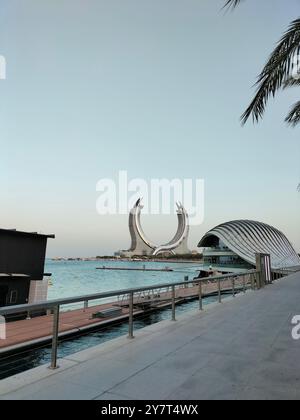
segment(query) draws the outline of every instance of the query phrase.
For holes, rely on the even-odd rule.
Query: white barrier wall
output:
[[[34,303],[39,301],[43,301],[47,300],[48,292],[48,283],[49,279],[45,278],[41,281],[33,281],[32,279],[30,286],[29,298],[28,302],[29,304]]]

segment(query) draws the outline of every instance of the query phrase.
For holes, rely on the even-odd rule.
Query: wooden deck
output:
[[[90,307],[86,309],[80,309],[61,312],[59,327],[60,336],[64,336],[75,333],[79,333],[99,326],[99,328],[116,321],[128,319],[128,300],[122,299],[117,301]],[[6,340],[0,340],[0,354],[32,343],[41,342],[47,342],[51,338],[53,325],[53,315],[46,315],[29,319],[12,322],[7,322],[6,335]],[[150,307],[158,309],[171,304],[171,291],[167,291],[161,292],[155,291],[155,295],[143,296],[137,294],[134,299],[135,307],[134,315],[143,314],[142,305],[143,301]],[[188,287],[183,287],[176,289],[176,295],[177,303],[181,302],[186,299],[197,297],[199,292],[198,286]],[[96,318],[92,318],[92,314],[101,310],[113,307],[117,306],[121,307],[122,315],[115,317],[107,317],[102,319]],[[209,283],[203,285],[203,297],[217,291],[217,283]],[[222,284],[222,289],[230,289],[232,285],[231,281],[224,281]],[[236,288],[242,286],[242,280],[236,280]]]

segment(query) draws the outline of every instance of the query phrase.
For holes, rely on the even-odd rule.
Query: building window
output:
[[[12,304],[16,304],[17,302],[17,298],[18,294],[16,290],[12,290],[14,291],[11,291],[10,295],[10,299],[9,303]]]

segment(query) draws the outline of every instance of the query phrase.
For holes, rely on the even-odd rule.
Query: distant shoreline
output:
[[[75,258],[66,258],[62,257],[52,258],[48,258],[53,262],[86,262],[109,261],[134,262],[143,263],[151,262],[162,263],[184,263],[199,264],[203,264],[203,260],[199,259],[192,259],[169,258],[171,259],[166,258],[162,259],[140,258],[119,258],[106,256],[104,257],[95,257],[85,258],[81,257]]]

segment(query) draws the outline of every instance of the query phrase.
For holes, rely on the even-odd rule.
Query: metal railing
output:
[[[273,269],[271,273],[272,281],[294,274],[300,271],[300,267],[296,267],[292,268],[285,268]]]
[[[52,341],[51,360],[50,369],[58,369],[57,358],[59,339],[59,325],[61,310],[61,306],[77,303],[83,303],[83,309],[86,310],[89,306],[89,302],[104,299],[117,297],[118,298],[128,296],[128,301],[124,300],[125,304],[129,306],[127,315],[128,319],[128,338],[134,339],[134,318],[135,302],[134,298],[135,294],[144,292],[164,289],[168,289],[168,303],[171,307],[172,317],[172,321],[176,321],[176,301],[183,298],[176,296],[176,287],[183,289],[191,286],[195,288],[194,299],[199,299],[199,310],[203,311],[203,299],[206,295],[203,290],[206,285],[216,286],[214,292],[217,294],[218,302],[222,304],[222,292],[226,292],[221,284],[227,281],[226,293],[232,293],[233,298],[239,292],[246,293],[247,288],[254,289],[259,286],[259,280],[260,272],[256,270],[251,270],[238,273],[204,278],[196,278],[173,283],[166,283],[136,288],[118,290],[67,298],[52,300],[30,304],[5,307],[0,308],[0,315],[4,316],[13,315],[24,313],[30,314],[39,311],[47,312],[53,314]],[[163,309],[160,305],[156,309]]]

